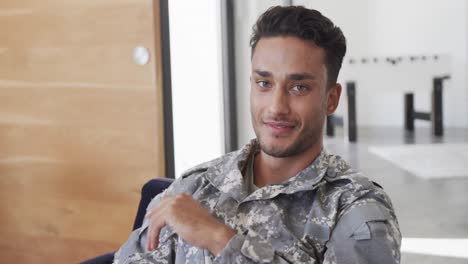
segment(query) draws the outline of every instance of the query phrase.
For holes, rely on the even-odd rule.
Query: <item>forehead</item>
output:
[[[258,42],[253,53],[252,60],[252,70],[265,70],[278,73],[307,72],[313,73],[316,75],[325,70],[325,53],[323,49],[315,45],[313,42],[300,39],[296,37],[291,37],[273,37],[261,38]]]

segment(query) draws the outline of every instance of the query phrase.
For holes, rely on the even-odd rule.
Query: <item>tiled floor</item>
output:
[[[433,137],[429,128],[416,128],[415,134],[405,133],[403,129],[395,128],[358,128],[358,143],[345,143],[342,131],[337,130],[337,134],[334,138],[327,137],[325,141],[326,148],[332,152],[341,155],[355,167],[361,170],[370,178],[380,183],[391,197],[399,220],[401,230],[404,237],[435,238],[468,238],[468,160],[467,163],[467,176],[449,179],[426,180],[419,178],[404,170],[368,152],[368,146],[373,145],[416,144],[439,143],[468,143],[468,129],[456,128],[446,128],[444,137]],[[468,263],[468,259],[443,257],[403,253],[402,258],[402,263]]]

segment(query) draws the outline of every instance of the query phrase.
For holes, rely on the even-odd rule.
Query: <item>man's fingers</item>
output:
[[[165,217],[163,213],[167,205],[170,200],[171,196],[167,196],[162,198],[158,205],[153,208],[149,210],[145,216],[149,220],[149,224],[147,232],[147,241],[146,246],[148,251],[154,250],[158,244],[159,234],[161,227],[158,227],[158,222],[162,221],[162,225],[164,225],[165,220],[161,218]]]
[[[148,228],[147,227],[146,238],[146,247],[147,251],[151,251],[152,250],[150,245],[152,244],[151,240],[152,236],[151,234],[152,226],[150,221]]]
[[[150,223],[148,227],[147,234],[147,250],[150,251],[154,250],[154,242],[155,238],[154,233],[154,225],[153,221],[150,220]]]
[[[164,226],[164,221],[161,221],[161,219],[155,219],[155,220],[153,223],[151,231],[151,237],[150,246],[151,250],[153,250],[157,248],[159,244],[159,240],[161,228]]]
[[[179,194],[174,196],[168,195],[162,198],[158,204],[153,208],[148,211],[145,217],[149,220],[149,226],[147,232],[147,241],[146,246],[148,251],[151,251],[157,248],[159,244],[159,238],[161,229],[167,224],[166,219],[172,219],[173,215],[171,215],[173,210],[177,203],[185,202],[188,197],[191,197],[190,194],[184,193]]]
[[[165,224],[165,222],[162,216],[158,218],[157,219],[155,216],[151,217],[149,221],[150,221],[147,232],[147,241],[146,246],[148,251],[151,251],[157,248],[159,243],[159,237],[161,229]]]
[[[148,211],[147,212],[145,216],[146,218],[150,218],[151,217],[155,214],[162,211],[166,206],[168,201],[173,197],[171,195],[167,195],[163,197],[156,206],[152,208]]]
[[[157,226],[159,227],[154,228],[153,235],[153,249],[156,249],[159,245],[159,239],[160,233],[162,226]]]

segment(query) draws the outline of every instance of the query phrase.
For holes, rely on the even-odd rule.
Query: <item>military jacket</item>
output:
[[[242,173],[249,157],[259,151],[258,142],[254,140],[243,148],[214,160],[200,165],[186,172],[164,192],[153,199],[148,207],[148,210],[155,206],[164,195],[173,195],[184,192],[190,194],[216,218],[238,232],[217,256],[212,255],[207,249],[197,248],[183,241],[168,225],[161,229],[158,248],[150,252],[146,251],[146,232],[149,222],[145,220],[141,228],[132,232],[128,240],[115,255],[114,263],[289,263],[400,263],[401,236],[392,204],[384,190],[355,170],[340,157],[322,150],[314,162],[295,176],[281,183],[268,185],[249,194]]]

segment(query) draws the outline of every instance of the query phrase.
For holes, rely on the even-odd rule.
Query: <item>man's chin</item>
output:
[[[264,143],[260,142],[260,147],[262,151],[263,152],[268,155],[271,156],[281,158],[288,157],[292,155],[289,145],[271,144]]]
[[[289,153],[285,152],[286,151],[281,151],[274,149],[262,149],[263,152],[268,155],[272,157],[279,158],[283,158],[290,157]]]

